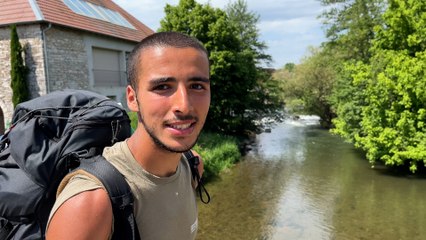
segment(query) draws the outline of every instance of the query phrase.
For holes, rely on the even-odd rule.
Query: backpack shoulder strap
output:
[[[206,189],[204,185],[201,177],[198,170],[198,166],[200,162],[198,157],[193,155],[192,151],[190,150],[183,153],[183,154],[189,163],[191,170],[193,180],[197,181],[197,186],[198,192],[200,199],[204,204],[208,204],[210,201],[210,196]],[[208,199],[204,199],[203,192],[204,192],[207,198]]]
[[[110,197],[112,205],[114,218],[114,233],[111,239],[140,239],[139,233],[134,216],[133,209],[133,196],[130,187],[121,174],[113,165],[100,155],[98,155],[91,158],[85,159],[81,161],[80,166],[76,169],[81,169],[93,175],[100,180],[105,187]]]

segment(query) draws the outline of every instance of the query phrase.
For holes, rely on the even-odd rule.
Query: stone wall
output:
[[[121,51],[120,69],[125,72],[125,53],[131,51],[135,43],[91,33],[54,25],[40,24],[34,24],[30,25],[18,25],[17,28],[20,41],[24,49],[25,64],[29,67],[29,73],[27,77],[29,85],[31,99],[56,90],[61,90],[69,88],[76,89],[84,89],[94,91],[104,95],[112,97],[126,106],[125,91],[125,86],[97,87],[94,86],[93,75],[92,70],[93,66],[92,49],[96,47]],[[9,27],[0,27],[0,88],[1,86],[0,96],[0,125],[3,122],[8,128],[13,114],[12,91],[10,84],[10,31]],[[0,135],[4,132],[3,128],[0,126]]]
[[[61,90],[69,88],[76,89],[89,89],[89,78],[88,57],[85,49],[85,45],[83,39],[83,33],[81,32],[55,26],[46,31],[46,40],[48,65],[47,72],[48,74],[49,92],[57,90]]]
[[[46,81],[44,71],[43,48],[43,44],[41,32],[41,27],[38,23],[31,25],[18,25],[17,28],[18,35],[22,46],[24,50],[25,65],[29,68],[29,72],[27,76],[27,80],[29,85],[30,97],[34,97],[42,95],[46,93]],[[1,88],[0,95],[0,118],[3,112],[3,121],[7,128],[10,123],[13,114],[12,91],[10,84],[11,80],[10,73],[10,29],[7,25],[6,27],[0,27],[0,87]],[[0,126],[0,133],[1,135],[3,130]]]

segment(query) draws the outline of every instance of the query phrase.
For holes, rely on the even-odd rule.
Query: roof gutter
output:
[[[46,34],[45,34],[50,28],[51,30],[52,25],[53,24],[49,23],[48,27],[44,29],[42,29],[42,37],[44,53],[44,63],[46,82],[46,94],[49,93],[50,93],[50,79],[49,74],[48,59],[46,38]]]
[[[48,61],[46,37],[46,32],[53,26],[50,22],[48,26],[48,27],[43,29],[43,26],[42,29],[42,36],[41,36],[43,43],[44,59],[43,57],[46,82],[46,94],[50,92],[50,83],[49,72]],[[28,0],[29,3],[37,20],[40,21],[44,21],[44,17],[36,1],[37,0]]]

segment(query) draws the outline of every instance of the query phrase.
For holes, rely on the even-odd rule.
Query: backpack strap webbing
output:
[[[102,182],[106,189],[111,200],[114,219],[114,231],[112,239],[140,239],[139,233],[134,216],[133,209],[133,196],[130,187],[122,175],[113,165],[100,155],[86,159],[82,159],[80,165],[77,169],[81,169],[93,175]]]
[[[7,220],[5,219],[0,219],[0,232],[0,239],[8,239],[9,234],[12,232],[13,228],[12,224]],[[3,222],[1,222],[1,221],[5,221]],[[1,227],[2,226],[4,227]]]
[[[197,183],[197,188],[200,199],[204,204],[208,204],[210,201],[210,196],[206,189],[204,185],[201,177],[198,170],[198,166],[200,162],[198,156],[194,156],[191,150],[190,150],[183,153],[185,157],[188,161],[191,169],[193,181],[194,179]],[[207,198],[208,199],[204,199],[204,197],[203,192],[204,192]]]

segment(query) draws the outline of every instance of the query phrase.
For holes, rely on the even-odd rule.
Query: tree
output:
[[[328,7],[326,11],[319,17],[321,17],[326,28],[326,36],[329,40],[324,44],[328,47],[337,50],[341,53],[341,57],[345,60],[356,60],[367,61],[371,58],[370,50],[372,42],[375,36],[374,27],[383,23],[381,18],[384,8],[385,0],[320,0],[321,4]]]
[[[285,67],[283,68],[289,72],[293,72],[293,69],[294,71],[296,65],[293,63],[287,63],[283,66]]]
[[[334,60],[334,76],[335,76],[332,93],[329,99],[333,111],[337,117],[332,120],[334,127],[332,131],[344,137],[351,142],[355,142],[354,136],[362,132],[360,126],[362,109],[365,105],[365,84],[355,84],[352,80],[352,75],[360,66],[360,64],[369,62],[372,56],[371,52],[372,42],[376,35],[374,28],[383,24],[382,14],[385,8],[385,0],[319,0],[323,5],[328,7],[326,11],[320,16],[326,28],[326,35],[328,39],[323,45],[324,54],[331,56]]]
[[[13,93],[12,100],[14,107],[18,104],[29,99],[29,94],[28,85],[26,79],[26,75],[28,71],[27,67],[24,64],[22,56],[22,47],[19,41],[19,38],[17,32],[16,25],[11,25],[11,40],[10,45],[11,53],[10,51],[11,67],[11,72],[10,70],[11,78],[11,86]]]
[[[237,25],[231,22],[227,14],[222,10],[214,8],[208,4],[204,5],[197,3],[193,0],[180,0],[177,6],[166,5],[165,10],[166,16],[161,21],[160,31],[176,31],[185,33],[200,40],[208,50],[211,69],[212,101],[205,129],[239,135],[251,131],[259,130],[255,120],[265,115],[272,114],[277,108],[275,90],[269,81],[268,74],[256,67],[256,61],[257,53],[249,42],[243,42],[235,33],[242,29],[237,29]]]
[[[286,64],[280,73],[275,74],[275,77],[281,78],[283,86],[283,91],[289,104],[288,106],[296,108],[296,112],[298,110],[303,106],[303,112],[305,113],[318,115],[321,119],[321,123],[327,128],[331,126],[331,120],[334,116],[329,99],[333,89],[335,77],[333,57],[326,54],[322,49],[310,48],[310,55],[304,58],[299,65]]]
[[[331,127],[331,121],[334,116],[329,99],[334,86],[335,76],[333,65],[334,65],[332,56],[326,54],[320,49],[310,48],[311,56],[305,58],[302,62],[296,69],[296,81],[302,84],[302,97],[305,107],[305,111],[317,115],[321,118],[321,122],[323,126],[328,128]]]
[[[257,24],[259,20],[259,15],[255,13],[248,10],[248,6],[246,0],[237,0],[234,2],[229,2],[225,10],[227,14],[230,24],[234,25],[234,29],[236,30],[235,34],[242,44],[242,48],[252,52],[257,64],[263,63],[267,65],[272,61],[272,57],[264,52],[268,48],[265,42],[259,40],[260,36],[259,29],[257,28]]]
[[[426,85],[426,2],[420,1],[389,0],[389,6],[383,16],[385,25],[377,28],[377,36],[373,43],[372,53],[373,53],[372,61],[354,74],[354,82],[361,82],[366,86],[365,97],[366,106],[363,108],[361,125],[364,133],[356,138],[356,143],[367,152],[367,158],[373,163],[380,161],[389,166],[399,166],[408,167],[410,171],[415,172],[426,164],[426,96],[424,92]]]

